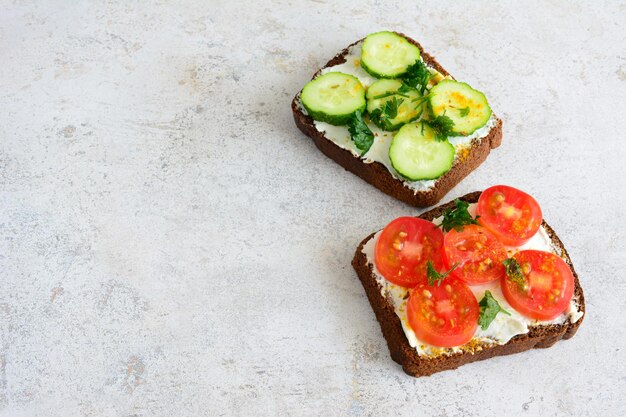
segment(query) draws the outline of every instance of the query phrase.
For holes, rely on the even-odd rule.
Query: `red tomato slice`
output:
[[[376,243],[375,252],[375,263],[378,270],[386,279],[395,284],[406,287],[413,287],[418,284],[427,282],[427,261],[432,261],[434,266],[438,271],[443,270],[444,265],[442,253],[443,239],[443,233],[431,222],[413,217],[401,217],[394,220],[384,228]]]
[[[508,257],[504,246],[498,241],[496,237],[485,228],[477,225],[466,225],[462,231],[451,230],[444,237],[445,258],[448,270],[458,262],[458,267],[451,273],[468,284],[473,285],[487,283],[501,278],[505,272],[503,261]]]
[[[526,283],[523,287],[505,276],[501,281],[502,291],[507,301],[515,310],[528,317],[540,320],[550,320],[556,318],[567,309],[574,292],[574,279],[570,268],[562,259],[553,253],[535,250],[525,250],[517,253],[513,257],[520,265],[525,277]]]
[[[540,206],[534,198],[522,191],[505,185],[497,185],[484,190],[478,201],[477,213],[480,217],[477,221],[496,235],[503,244],[511,246],[521,246],[533,237],[540,227],[542,220],[542,214]]]
[[[422,284],[414,288],[409,298],[407,309],[407,314],[410,326],[420,340],[432,345],[442,347],[451,347],[463,345],[472,339],[476,331],[479,315],[479,308],[478,303],[474,295],[467,285],[456,279],[447,279],[439,286],[430,286],[426,284]]]

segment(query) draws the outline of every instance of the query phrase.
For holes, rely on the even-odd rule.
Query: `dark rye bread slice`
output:
[[[311,138],[320,151],[346,169],[382,191],[395,198],[408,204],[418,207],[424,207],[434,205],[458,183],[481,164],[485,161],[491,150],[499,146],[502,139],[502,121],[496,117],[496,123],[487,136],[481,139],[473,139],[468,152],[464,152],[462,157],[457,157],[451,169],[445,174],[436,180],[434,186],[427,190],[417,192],[405,186],[402,180],[395,178],[383,164],[377,162],[367,163],[356,157],[348,150],[343,149],[325,137],[324,133],[318,131],[314,124],[314,120],[304,112],[300,103],[300,92],[292,100],[292,109],[295,122],[297,126],[303,133]],[[425,52],[419,43],[403,34],[397,33],[419,48],[424,61],[445,76],[449,74],[433,57]],[[364,39],[361,39],[347,47],[328,62],[324,68],[341,64],[345,62],[350,48]],[[323,68],[314,73],[313,79],[319,75]]]
[[[575,287],[574,294],[584,315],[573,324],[568,320],[564,323],[559,325],[555,324],[536,327],[532,327],[527,334],[517,335],[504,345],[473,345],[474,352],[453,353],[449,356],[443,355],[432,357],[420,357],[415,349],[411,347],[405,335],[399,318],[396,314],[393,307],[381,293],[381,289],[376,280],[372,265],[368,264],[366,256],[362,251],[363,247],[375,234],[374,232],[361,242],[356,251],[352,264],[365,290],[388,345],[392,359],[401,365],[406,373],[416,377],[430,375],[439,371],[454,369],[465,364],[494,357],[521,352],[534,348],[548,348],[561,339],[569,339],[574,335],[584,319],[585,307],[584,294],[570,258],[561,241],[551,227],[544,220],[542,224],[555,246],[561,250],[564,259],[571,269],[575,280]],[[453,201],[424,213],[418,217],[431,221],[443,215],[444,211],[455,206]],[[469,203],[477,202],[481,192],[474,192],[459,198]]]

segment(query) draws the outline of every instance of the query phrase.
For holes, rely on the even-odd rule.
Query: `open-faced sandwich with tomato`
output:
[[[584,295],[570,258],[558,237],[543,219],[541,208],[534,198],[522,191],[508,186],[498,185],[481,192],[472,193],[415,217],[401,217],[392,221],[381,231],[371,234],[359,245],[352,263],[365,289],[393,358],[411,376],[425,376],[482,359],[550,346],[560,340],[572,337],[582,322],[585,312]]]

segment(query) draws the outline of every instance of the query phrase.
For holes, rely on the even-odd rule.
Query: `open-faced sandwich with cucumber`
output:
[[[475,192],[433,209],[417,217],[400,217],[390,222],[384,229],[369,236],[359,245],[352,263],[365,290],[388,345],[392,359],[402,365],[405,372],[416,377],[456,368],[467,363],[536,348],[550,347],[559,340],[572,338],[583,320],[585,312],[584,294],[569,255],[557,235],[543,219],[540,206],[533,197],[513,187],[498,185],[481,192]]]
[[[502,136],[502,122],[494,115],[484,94],[463,82],[456,81],[429,55],[424,52],[418,43],[404,35],[393,32],[376,32],[349,46],[328,62],[296,96],[292,103],[294,118],[299,129],[314,140],[317,147],[326,155],[342,166],[391,196],[414,206],[427,206],[435,204],[454,186],[485,160],[491,149],[499,146]]]

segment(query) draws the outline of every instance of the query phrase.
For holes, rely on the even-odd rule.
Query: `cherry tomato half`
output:
[[[498,241],[496,237],[485,228],[477,225],[468,225],[463,227],[463,231],[450,230],[444,237],[445,258],[448,269],[458,262],[458,267],[451,273],[468,284],[473,285],[487,283],[501,278],[506,271],[502,262],[507,258],[507,253],[503,245]]]
[[[430,286],[426,284],[419,285],[412,290],[408,303],[407,312],[409,323],[417,338],[431,345],[442,347],[451,347],[463,345],[472,339],[476,331],[479,315],[479,308],[478,303],[474,295],[467,285],[456,279],[447,279],[438,286]]]
[[[540,206],[534,198],[522,191],[505,185],[498,185],[486,189],[479,198],[477,208],[478,222],[496,235],[503,244],[511,246],[521,246],[533,237],[540,227],[542,220],[542,214]]]
[[[432,261],[435,268],[440,271],[444,266],[442,253],[443,239],[443,233],[431,222],[413,217],[401,217],[394,220],[384,228],[376,243],[375,252],[375,263],[378,270],[386,279],[395,284],[409,288],[421,283],[427,283],[427,261]]]
[[[516,253],[513,257],[519,264],[525,278],[525,284],[523,285],[504,276],[501,281],[502,291],[507,301],[515,310],[528,317],[540,320],[550,320],[557,317],[566,310],[573,295],[574,287],[574,279],[570,268],[562,259],[553,253],[535,250],[526,250]]]

